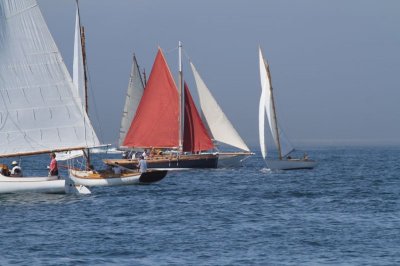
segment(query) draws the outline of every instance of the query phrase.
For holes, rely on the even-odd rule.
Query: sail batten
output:
[[[200,101],[200,106],[208,127],[211,133],[214,140],[221,142],[240,149],[246,151],[251,151],[248,147],[244,142],[229,120],[220,107],[201,77],[192,62],[190,63],[195,80]]]
[[[77,147],[98,146],[99,142],[88,117],[80,103],[81,98],[76,94],[72,80],[35,0],[28,0],[12,1],[0,0],[0,117],[0,155],[27,154]]]

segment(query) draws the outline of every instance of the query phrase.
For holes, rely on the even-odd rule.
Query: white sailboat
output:
[[[240,166],[243,161],[253,154],[233,126],[225,114],[220,107],[203,80],[192,62],[190,62],[191,67],[195,80],[200,102],[200,106],[206,123],[214,141],[218,143],[222,143],[241,150],[240,152],[219,152],[218,167],[225,167]]]
[[[270,72],[268,63],[264,58],[260,47],[259,49],[259,62],[261,86],[262,90],[259,106],[259,132],[261,152],[264,159],[268,167],[272,170],[281,170],[304,169],[310,169],[315,167],[317,163],[313,160],[309,160],[307,157],[299,159],[292,159],[289,155],[294,149],[277,123],[277,118]],[[265,139],[265,114],[266,114],[270,130],[275,144],[278,150],[278,159],[273,159],[267,158],[267,149]]]
[[[0,102],[0,157],[25,156],[53,152],[84,149],[100,145],[99,141],[88,117],[82,105],[82,100],[78,94],[59,51],[54,41],[38,6],[36,0],[24,0],[14,1],[0,0]],[[65,180],[58,177],[10,177],[0,174],[0,193],[25,192],[40,192],[63,193],[73,190],[78,192],[76,187],[68,178]],[[86,189],[79,185],[78,190],[84,193],[91,193]]]

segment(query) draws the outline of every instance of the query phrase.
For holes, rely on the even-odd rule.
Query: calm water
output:
[[[16,264],[31,265],[85,265],[106,264],[129,265],[316,265],[320,264],[343,265],[400,265],[400,148],[327,148],[309,151],[310,156],[319,160],[317,169],[281,172],[271,172],[264,168],[264,164],[259,155],[249,159],[245,167],[234,169],[195,170],[170,173],[159,184],[102,188],[92,188],[92,196],[31,194],[17,195],[0,195],[0,265]],[[49,159],[45,156],[35,160],[37,171],[45,171],[37,166],[46,164]],[[30,159],[23,162],[26,169],[34,161]]]

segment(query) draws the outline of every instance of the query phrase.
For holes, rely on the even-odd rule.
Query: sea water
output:
[[[267,169],[259,153],[246,161],[245,166],[237,169],[207,169],[170,172],[165,179],[155,184],[115,187],[91,188],[92,194],[83,196],[40,194],[0,195],[0,265],[91,265],[104,264],[127,265],[317,265],[321,264],[340,265],[400,265],[400,147],[372,147],[348,148],[324,148],[308,150],[309,156],[319,161],[319,165],[312,170],[278,171],[272,172]],[[48,155],[22,159],[23,170],[46,174],[46,166],[49,161]],[[101,161],[98,154],[94,159],[96,167],[101,167]],[[100,155],[104,157],[114,157],[119,155]]]

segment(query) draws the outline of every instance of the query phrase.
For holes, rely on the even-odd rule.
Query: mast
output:
[[[282,160],[282,152],[280,140],[279,131],[277,123],[277,119],[275,105],[274,97],[273,92],[272,81],[269,67],[268,63],[265,63],[265,59],[263,57],[264,61],[264,64],[266,68],[269,81],[270,85],[271,98],[273,114],[275,123],[274,124],[274,129],[273,129],[275,132],[277,140],[278,155],[280,160]]]
[[[183,84],[182,61],[182,43],[180,40],[178,44],[179,56],[179,151],[181,151],[182,153],[183,147],[183,139],[184,119],[184,105],[185,99],[184,101]]]
[[[84,94],[85,106],[85,110],[88,115],[88,88],[87,69],[86,53],[85,42],[85,33],[84,28],[81,24],[80,17],[80,13],[78,0],[76,0],[76,3],[78,15],[78,20],[80,33],[81,39],[82,59],[83,63],[84,79],[84,90],[85,96]]]

